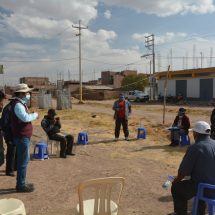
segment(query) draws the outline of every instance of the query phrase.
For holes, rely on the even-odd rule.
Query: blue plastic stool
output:
[[[194,201],[192,209],[192,215],[197,215],[198,204],[199,200],[200,200],[204,201],[207,205],[208,204],[209,215],[214,215],[215,205],[215,195],[212,195],[214,196],[210,198],[205,196],[204,195],[204,189],[211,190],[215,191],[215,185],[208,184],[204,183],[200,183],[198,186],[198,190],[195,198]]]
[[[144,128],[138,128],[137,139],[142,139],[140,138],[145,139],[146,139],[146,129]]]
[[[184,135],[180,136],[180,140],[182,140],[180,142],[181,146],[190,145],[190,140],[189,135],[183,134]]]
[[[42,160],[50,158],[48,156],[48,147],[46,143],[37,143],[34,148],[33,158],[35,159]]]
[[[88,144],[88,133],[86,132],[80,132],[78,135],[78,144],[83,144],[84,145]]]

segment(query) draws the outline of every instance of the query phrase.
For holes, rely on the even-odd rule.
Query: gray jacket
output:
[[[127,120],[129,115],[131,112],[131,105],[129,101],[125,100],[125,119]],[[119,108],[119,100],[116,100],[113,105],[113,108],[111,108],[115,111],[114,115],[114,119],[117,119],[117,112]]]

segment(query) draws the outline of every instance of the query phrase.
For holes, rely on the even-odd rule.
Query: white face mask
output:
[[[23,99],[26,103],[30,100],[31,97],[30,94],[26,94],[25,98],[24,96]]]

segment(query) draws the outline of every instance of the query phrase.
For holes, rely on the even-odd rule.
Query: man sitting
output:
[[[48,136],[50,140],[53,140],[60,141],[60,157],[62,158],[66,158],[67,155],[76,155],[72,153],[74,138],[72,135],[64,135],[61,133],[60,132],[61,127],[60,118],[58,117],[54,117],[57,115],[54,109],[49,109],[48,111],[48,115],[45,115],[41,123],[41,125],[44,130]]]
[[[180,136],[184,135],[188,135],[189,130],[190,126],[190,122],[189,118],[185,115],[186,109],[182,107],[180,109],[179,107],[178,115],[176,116],[174,121],[172,127],[177,127],[177,129],[172,129],[171,132],[171,142],[170,146],[175,146],[179,145],[180,137]]]

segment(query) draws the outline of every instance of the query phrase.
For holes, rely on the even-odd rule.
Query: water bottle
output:
[[[173,181],[175,177],[173,176],[168,176],[166,181],[163,183],[162,187],[165,189],[167,189],[171,186],[172,182]]]

